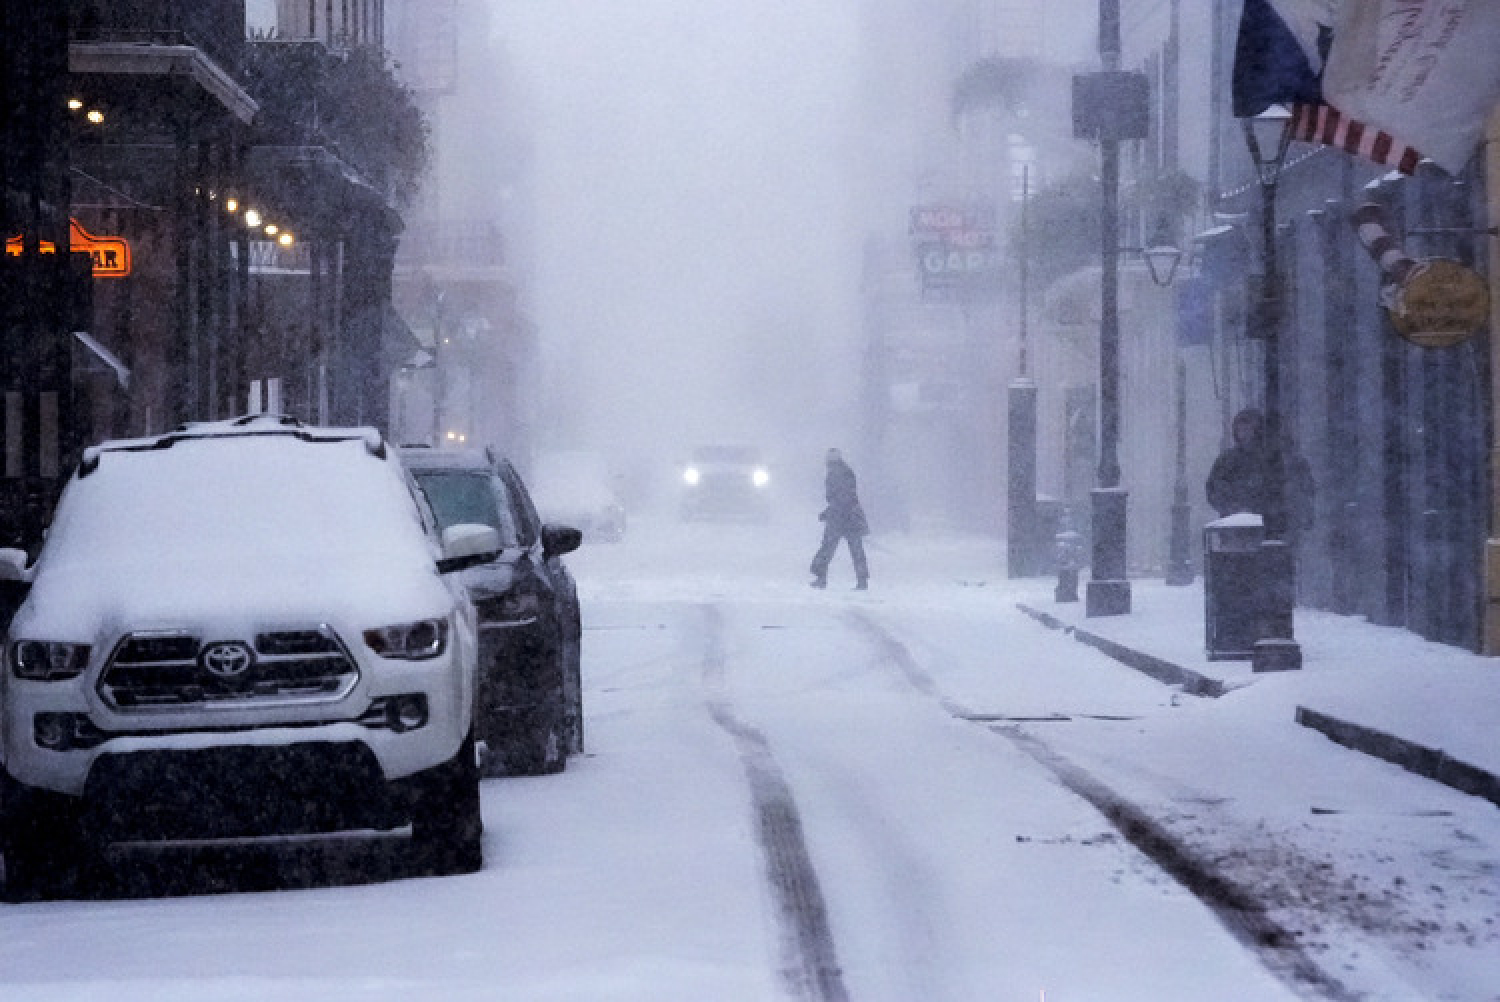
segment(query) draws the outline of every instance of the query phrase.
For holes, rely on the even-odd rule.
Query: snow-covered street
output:
[[[557,776],[485,782],[485,870],[471,877],[413,880],[389,872],[378,841],[303,845],[288,859],[317,863],[323,876],[236,877],[251,852],[204,859],[166,852],[115,856],[123,867],[204,868],[168,881],[173,892],[13,906],[0,910],[0,994],[7,1002],[462,999],[553,1000],[1040,1000],[1493,999],[1500,819],[1491,806],[1346,750],[1285,720],[1274,685],[1208,700],[1183,695],[1033,622],[1015,607],[1039,582],[1006,582],[994,540],[910,535],[871,538],[872,591],[857,594],[842,554],[823,593],[806,588],[804,570],[816,533],[805,523],[679,526],[640,519],[621,544],[589,544],[570,559],[584,604],[584,684],[588,753]],[[1190,890],[1132,841],[1131,819],[1152,821],[1151,838],[1218,860],[1233,887],[1259,889],[1271,909],[1236,926],[1234,893],[1210,882]],[[1137,811],[1109,820],[1097,805],[1113,802]]]

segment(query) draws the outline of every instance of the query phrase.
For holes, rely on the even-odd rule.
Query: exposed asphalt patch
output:
[[[708,707],[713,718],[735,741],[751,790],[759,840],[765,860],[768,881],[775,895],[782,934],[781,978],[796,998],[813,1002],[848,1002],[821,889],[807,849],[796,802],[763,734],[736,717],[723,694],[726,667],[722,617],[717,606],[704,605],[706,642],[702,673],[709,694]]]

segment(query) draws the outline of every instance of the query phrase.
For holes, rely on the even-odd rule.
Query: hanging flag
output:
[[[1322,82],[1323,101],[1343,114],[1404,138],[1452,174],[1463,171],[1481,139],[1486,120],[1500,97],[1500,3],[1490,0],[1362,0],[1340,4]]]
[[[1242,118],[1253,117],[1278,104],[1290,105],[1298,102],[1319,103],[1322,99],[1320,78],[1336,0],[1244,0],[1232,76],[1233,115]]]
[[[1291,107],[1293,139],[1332,146],[1411,174],[1424,156],[1408,142],[1383,129],[1368,124],[1328,96],[1326,64],[1341,43],[1343,26],[1351,9],[1365,7],[1364,3],[1345,3],[1340,0],[1244,0],[1232,82],[1234,116],[1251,118],[1278,104]]]

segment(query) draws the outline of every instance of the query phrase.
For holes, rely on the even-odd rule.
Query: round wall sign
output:
[[[1418,263],[1397,294],[1389,312],[1394,327],[1403,338],[1420,347],[1448,347],[1463,342],[1488,322],[1490,309],[1488,288],[1483,277],[1472,269],[1448,259],[1431,259]]]

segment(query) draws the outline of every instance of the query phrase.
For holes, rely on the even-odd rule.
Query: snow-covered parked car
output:
[[[6,897],[20,899],[60,889],[110,843],[411,827],[411,850],[422,873],[465,873],[481,866],[481,821],[473,726],[477,663],[476,614],[457,571],[494,556],[500,545],[493,527],[468,524],[439,529],[421,493],[376,430],[308,427],[286,418],[259,417],[188,425],[158,437],[91,446],[64,491],[34,566],[20,550],[0,550],[0,579],[25,593],[5,635],[0,688],[0,851]]]
[[[584,751],[580,661],[581,617],[575,581],[561,558],[581,545],[578,528],[542,522],[525,483],[509,461],[487,449],[436,449],[411,445],[402,449],[403,458],[428,500],[440,527],[466,523],[488,524],[498,532],[500,547],[493,559],[468,568],[462,575],[478,612],[480,663],[476,739],[483,747],[482,761],[486,775],[531,775],[563,771],[569,756]]]

